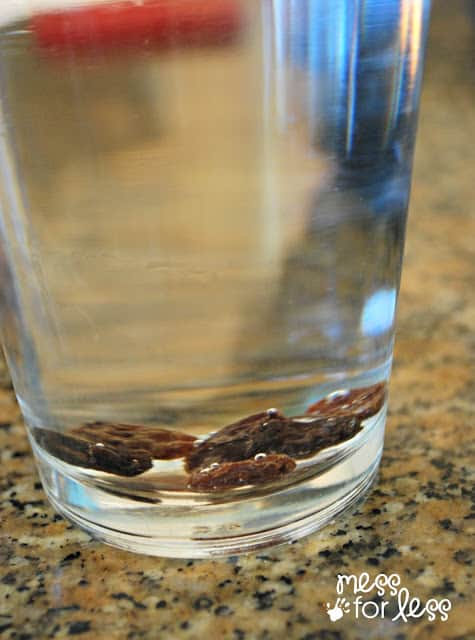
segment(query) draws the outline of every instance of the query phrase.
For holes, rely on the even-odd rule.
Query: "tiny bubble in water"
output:
[[[348,389],[340,389],[342,390],[337,390],[327,396],[328,399],[331,400],[335,398],[342,397],[343,397],[346,395],[348,395],[349,391]]]

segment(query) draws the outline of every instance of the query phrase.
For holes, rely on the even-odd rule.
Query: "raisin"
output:
[[[139,475],[152,467],[152,459],[150,453],[145,450],[136,450],[132,452],[125,449],[115,449],[100,443],[92,443],[87,440],[75,435],[68,435],[46,429],[34,428],[34,436],[36,440],[47,452],[68,463],[77,466],[115,474],[128,477]]]
[[[335,392],[313,404],[307,409],[306,414],[314,416],[322,416],[341,417],[354,416],[362,420],[364,420],[378,413],[382,408],[386,398],[386,383],[379,383],[369,387],[361,388],[339,392]]]
[[[213,463],[233,462],[250,459],[259,453],[288,455],[294,458],[306,458],[330,446],[338,444],[355,436],[362,429],[359,418],[353,416],[343,417],[336,416],[322,417],[305,416],[288,418],[276,411],[255,414],[227,426],[196,446],[186,459],[186,467],[189,472],[209,466]]]
[[[68,435],[45,429],[35,429],[35,437],[39,444],[49,452],[64,461],[74,465],[129,477],[138,475],[152,468],[152,459],[173,459],[183,457],[189,453],[196,438],[187,434],[164,429],[139,425],[133,425],[93,422],[76,427]]]
[[[295,461],[287,455],[270,455],[261,458],[222,463],[215,467],[205,468],[195,471],[189,477],[189,488],[199,491],[213,491],[230,489],[246,485],[267,483],[293,471],[296,467]]]
[[[149,426],[96,422],[92,422],[77,427],[70,432],[94,444],[101,443],[108,446],[124,448],[130,453],[146,450],[153,459],[169,460],[184,457],[191,451],[196,437],[185,433]]]

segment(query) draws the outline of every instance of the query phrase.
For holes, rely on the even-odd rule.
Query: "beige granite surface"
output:
[[[6,372],[2,370],[0,398],[0,561],[0,638],[22,640],[77,636],[82,639],[142,639],[317,640],[340,640],[366,638],[401,640],[435,638],[457,640],[475,638],[475,603],[473,579],[475,521],[473,483],[475,386],[473,381],[475,308],[474,292],[475,184],[473,177],[475,162],[475,71],[473,65],[475,34],[467,9],[469,2],[437,2],[430,37],[402,291],[386,444],[379,482],[365,504],[321,532],[292,545],[253,555],[210,561],[178,561],[137,556],[98,544],[54,513],[44,497]],[[423,600],[448,598],[453,605],[447,622],[422,618],[393,622],[390,615],[371,620],[349,614],[333,624],[325,613],[325,602],[334,602],[337,573],[358,574],[365,571],[372,575],[398,573],[412,595]]]

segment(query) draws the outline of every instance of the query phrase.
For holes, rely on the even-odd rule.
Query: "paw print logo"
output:
[[[326,604],[327,613],[331,621],[335,622],[342,618],[344,614],[348,613],[350,609],[350,603],[344,598],[338,598],[332,608],[330,603]]]

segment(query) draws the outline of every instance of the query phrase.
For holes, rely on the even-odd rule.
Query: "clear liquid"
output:
[[[28,425],[66,431],[88,421],[154,425],[191,434],[201,439],[244,416],[274,407],[291,416],[303,415],[311,403],[336,390],[356,388],[387,380],[390,368],[396,300],[400,274],[419,81],[424,15],[418,3],[381,3],[363,16],[361,3],[281,2],[242,0],[243,20],[231,41],[156,47],[146,41],[122,50],[97,41],[89,51],[41,49],[29,22],[14,24],[0,34],[3,123],[7,136],[3,152],[5,250],[4,330],[7,356]],[[153,469],[132,481],[81,468],[73,472],[103,486],[126,486],[130,495],[166,489],[188,496],[182,462],[155,461]],[[303,465],[322,470],[325,451]],[[376,421],[382,431],[384,408]]]

